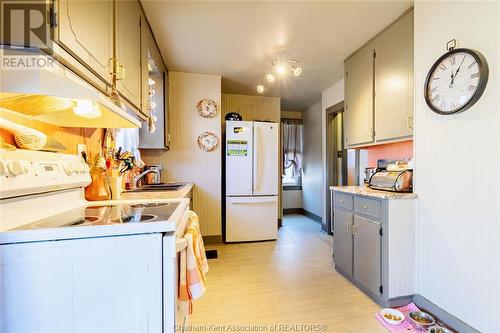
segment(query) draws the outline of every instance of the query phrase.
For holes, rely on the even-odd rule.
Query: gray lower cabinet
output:
[[[334,210],[334,256],[336,268],[339,269],[348,274],[352,274],[353,266],[353,241],[352,236],[353,218],[353,214],[339,209]]]
[[[353,235],[353,278],[374,294],[380,294],[381,278],[381,238],[380,234],[381,226],[379,222],[356,215],[354,216]]]
[[[333,191],[331,204],[333,213],[333,254],[335,269],[382,306],[397,306],[405,304],[415,292],[415,268],[414,231],[415,199],[383,199],[364,195]]]

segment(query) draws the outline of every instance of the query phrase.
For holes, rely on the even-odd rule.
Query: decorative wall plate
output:
[[[210,118],[214,118],[217,113],[217,106],[215,102],[213,100],[209,99],[204,99],[200,101],[199,101],[197,105],[197,109],[199,114],[203,117]]]
[[[200,134],[197,139],[199,148],[203,150],[208,152],[214,150],[216,147],[219,141],[217,137],[214,133],[209,132],[205,132],[201,134]]]

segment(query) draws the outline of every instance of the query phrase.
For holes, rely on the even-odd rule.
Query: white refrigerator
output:
[[[226,242],[237,242],[271,240],[277,239],[278,213],[279,161],[279,124],[267,122],[237,121],[226,121],[226,148],[225,152],[226,172],[225,179],[226,211]]]

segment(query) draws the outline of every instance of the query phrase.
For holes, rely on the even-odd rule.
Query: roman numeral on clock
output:
[[[479,78],[479,72],[478,72],[471,74],[471,79],[478,78]]]

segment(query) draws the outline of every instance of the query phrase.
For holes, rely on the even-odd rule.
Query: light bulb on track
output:
[[[258,93],[262,94],[263,93],[265,89],[264,85],[260,84],[256,87]]]

